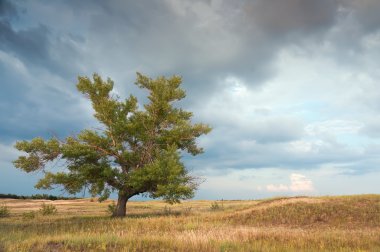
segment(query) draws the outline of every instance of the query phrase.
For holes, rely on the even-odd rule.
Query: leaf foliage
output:
[[[16,149],[27,153],[14,161],[14,166],[27,172],[43,171],[45,176],[36,184],[36,188],[51,189],[56,185],[60,185],[71,194],[79,193],[83,188],[87,188],[93,196],[99,195],[101,200],[107,199],[112,191],[116,191],[129,197],[139,194],[144,193],[153,198],[161,197],[170,203],[175,203],[182,199],[192,198],[197,185],[197,179],[189,174],[181,160],[181,152],[185,152],[195,155],[202,153],[203,149],[197,146],[196,140],[199,136],[209,133],[211,129],[208,125],[191,122],[192,113],[177,107],[175,103],[185,97],[185,92],[180,86],[182,79],[178,76],[173,76],[169,78],[161,77],[152,79],[137,72],[136,85],[148,92],[148,102],[140,108],[136,97],[131,95],[123,101],[112,92],[114,84],[111,79],[103,80],[99,75],[94,74],[92,79],[85,77],[78,77],[77,89],[91,102],[94,112],[94,117],[101,123],[102,128],[98,130],[88,129],[83,130],[76,136],[70,136],[62,140],[54,137],[47,140],[38,137],[28,141],[20,141],[15,144]],[[47,168],[56,159],[65,161],[65,169],[57,172]]]

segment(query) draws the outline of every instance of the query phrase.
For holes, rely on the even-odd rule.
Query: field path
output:
[[[270,208],[270,207],[281,206],[289,204],[301,202],[306,203],[313,204],[325,202],[326,200],[318,198],[302,197],[293,197],[291,198],[281,198],[270,200],[262,201],[258,201],[257,204],[241,210],[236,211],[231,215],[250,213],[254,210],[260,210]]]

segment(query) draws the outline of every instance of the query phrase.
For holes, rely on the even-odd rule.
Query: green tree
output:
[[[148,91],[148,103],[139,109],[137,98],[132,95],[123,101],[112,93],[113,83],[111,79],[104,80],[97,74],[93,74],[93,80],[86,77],[78,77],[77,89],[91,101],[95,117],[102,125],[101,129],[93,130],[87,129],[82,131],[76,136],[70,136],[61,141],[55,137],[48,140],[40,138],[35,138],[30,141],[19,141],[14,145],[18,150],[26,152],[27,156],[21,156],[13,162],[15,166],[29,173],[40,170],[44,171],[44,176],[34,187],[41,189],[51,189],[56,185],[62,185],[65,190],[72,194],[80,192],[83,188],[87,188],[93,196],[99,195],[101,201],[108,198],[111,192],[117,191],[118,199],[114,216],[125,216],[127,199],[139,194],[144,194],[154,198],[162,198],[171,203],[177,203],[182,199],[192,198],[198,185],[197,179],[189,174],[181,160],[180,152],[185,152],[195,155],[202,153],[202,149],[196,145],[196,138],[209,132],[211,128],[207,125],[201,123],[195,124],[191,123],[192,113],[177,107],[173,104],[185,97],[185,92],[179,87],[183,80],[178,76],[173,76],[169,78],[161,77],[153,79],[138,73],[136,83],[139,87]],[[49,168],[52,161],[57,159],[65,160],[65,170],[53,173]]]

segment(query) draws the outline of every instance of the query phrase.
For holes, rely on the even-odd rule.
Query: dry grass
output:
[[[28,200],[0,200],[0,204],[7,204],[12,216],[0,219],[0,251],[172,251],[380,251],[380,195],[364,195],[360,196],[311,198],[306,197],[288,198],[280,198],[261,201],[218,201],[219,209],[211,209],[212,201],[189,201],[171,207],[161,201],[139,202],[128,202],[128,217],[123,219],[112,219],[107,216],[107,206],[111,201],[102,203],[92,202],[88,199],[64,201]],[[54,204],[59,212],[53,216],[38,215],[27,219],[25,213],[38,210],[42,203]]]
[[[331,228],[356,228],[361,227],[365,228],[374,227],[380,227],[380,201],[378,196],[337,197],[321,199],[310,198],[280,199],[276,205],[276,201],[257,205],[257,207],[230,215],[226,219],[234,223],[243,224],[248,224],[258,226],[279,226],[283,225],[289,227],[311,227],[315,226],[319,227],[323,226]]]

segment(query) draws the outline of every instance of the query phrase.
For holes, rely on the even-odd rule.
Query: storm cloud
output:
[[[249,0],[231,1],[224,0],[104,1],[17,1],[0,0],[0,73],[1,77],[0,108],[0,162],[7,176],[0,176],[0,191],[13,192],[17,189],[9,181],[12,176],[14,182],[25,178],[12,167],[11,159],[18,155],[11,149],[15,141],[39,136],[48,137],[52,135],[63,137],[95,124],[89,102],[75,91],[77,75],[91,75],[96,72],[115,81],[115,92],[122,97],[135,93],[142,102],[145,94],[134,86],[135,73],[140,72],[152,76],[179,74],[183,76],[184,84],[188,97],[180,105],[194,112],[194,120],[208,123],[214,128],[211,134],[198,140],[206,151],[204,155],[194,158],[185,157],[186,164],[193,172],[206,178],[198,197],[216,197],[219,188],[230,179],[232,188],[238,188],[241,176],[252,180],[245,179],[242,194],[249,198],[251,194],[265,192],[256,190],[257,186],[273,185],[272,189],[287,184],[292,174],[300,174],[312,182],[313,193],[335,191],[334,184],[328,180],[331,176],[342,179],[340,193],[350,192],[345,185],[354,178],[358,184],[370,180],[370,174],[379,174],[380,157],[378,159],[380,122],[378,112],[380,108],[379,68],[380,46],[380,3],[376,0]],[[32,177],[26,185],[31,186],[37,177]],[[375,184],[368,182],[366,189],[375,188]],[[324,191],[319,188],[328,185]]]

